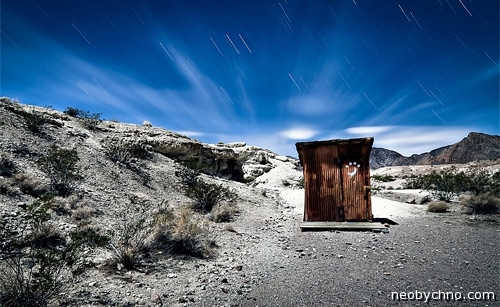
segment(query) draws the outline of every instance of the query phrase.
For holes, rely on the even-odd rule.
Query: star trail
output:
[[[459,141],[472,131],[494,134],[500,133],[499,78],[499,4],[497,0],[376,1],[372,0],[341,1],[269,0],[105,1],[18,0],[1,2],[0,58],[1,64],[0,94],[27,104],[52,107],[62,111],[68,106],[101,113],[103,118],[139,124],[146,120],[157,126],[189,135],[203,142],[217,143],[242,141],[286,155],[297,156],[294,143],[300,141],[375,136],[375,146],[395,150],[405,155],[424,152]]]

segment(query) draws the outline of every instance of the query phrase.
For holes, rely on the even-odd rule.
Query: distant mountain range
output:
[[[404,156],[395,151],[382,148],[373,147],[370,156],[370,168],[375,169],[387,166],[418,165],[452,164],[459,163],[466,163],[481,160],[487,160],[500,159],[500,135],[491,135],[475,132],[471,132],[467,137],[454,144],[438,148],[426,153],[419,154],[415,154],[409,157]]]

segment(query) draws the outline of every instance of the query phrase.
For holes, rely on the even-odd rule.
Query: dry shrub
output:
[[[450,209],[450,205],[447,202],[443,201],[437,201],[435,202],[431,202],[427,204],[427,210],[428,212],[441,213],[446,212]]]
[[[56,201],[59,202],[61,202],[65,206],[73,210],[82,207],[82,200],[81,196],[77,195],[71,195],[69,196],[64,198],[60,197],[56,197]]]
[[[170,224],[174,219],[175,218],[174,211],[170,208],[168,204],[164,202],[163,202],[158,205],[156,209],[153,213],[153,227],[162,227],[162,226]]]
[[[149,229],[145,216],[141,214],[133,216],[129,216],[127,213],[133,210],[124,210],[120,217],[120,224],[116,225],[115,229],[109,232],[110,241],[105,247],[112,252],[113,256],[109,264],[118,268],[123,267],[130,270],[137,268],[143,255],[149,250],[149,245],[148,240],[150,227]]]
[[[208,256],[211,252],[210,247],[214,245],[213,240],[211,240],[206,222],[200,217],[195,215],[191,208],[186,206],[180,208],[173,212],[173,216],[164,219],[163,221],[157,220],[155,236],[155,241],[162,247],[170,252],[170,253],[188,255],[201,258]]]
[[[235,206],[233,204],[227,203],[220,203],[213,207],[212,212],[211,210],[212,216],[214,221],[218,223],[223,222],[229,222],[233,220],[233,217],[236,212]]]
[[[98,211],[96,208],[95,203],[87,199],[82,199],[82,197],[78,195],[71,195],[65,198],[57,197],[57,201],[63,203],[65,207],[69,210],[72,217],[77,221],[87,220],[94,216],[98,216]]]
[[[186,195],[194,200],[193,207],[194,210],[202,213],[210,212],[215,206],[223,201],[231,202],[235,202],[238,196],[236,192],[221,184],[211,183],[206,183],[203,179],[198,177],[200,173],[196,170],[184,167],[175,172],[176,176],[180,177],[185,191]]]
[[[91,218],[96,212],[97,211],[93,208],[88,206],[82,206],[72,211],[71,215],[75,220],[79,221],[83,220],[87,220]]]
[[[145,141],[139,140],[134,141],[128,140],[118,139],[106,139],[101,142],[105,154],[111,161],[115,162],[119,162],[129,166],[137,159],[149,159],[153,158],[152,148]]]
[[[67,107],[67,111],[62,112],[72,117],[75,117],[80,119],[83,126],[88,129],[91,130],[95,130],[100,123],[101,121],[100,117],[103,113],[90,113],[89,111],[83,110],[76,108],[71,107]]]
[[[463,196],[460,200],[465,209],[465,213],[470,214],[494,214],[500,212],[500,197],[490,194],[480,194],[478,195],[469,195]]]
[[[48,188],[45,185],[40,179],[32,177],[24,173],[16,174],[14,178],[16,182],[16,184],[23,193],[37,198],[48,192]]]
[[[204,212],[211,211],[213,207],[223,201],[234,202],[237,197],[237,193],[221,184],[207,183],[200,179],[198,179],[196,185],[192,188],[186,191],[186,195],[194,200],[193,208],[197,211],[204,213]]]
[[[58,295],[64,287],[66,281],[60,277],[64,272],[60,267],[52,266],[41,267],[47,271],[41,273],[38,265],[33,269],[24,264],[29,261],[35,263],[40,260],[33,256],[32,259],[25,259],[18,257],[11,258],[7,265],[0,267],[0,306],[44,307],[56,301]]]
[[[34,229],[33,233],[31,234],[31,238],[33,246],[38,247],[43,247],[45,248],[61,246],[65,244],[66,240],[61,232],[54,224],[50,223],[44,223],[38,227]]]
[[[41,170],[45,172],[50,181],[51,190],[58,195],[65,197],[69,196],[83,178],[81,174],[81,169],[78,165],[79,158],[76,148],[71,149],[61,148],[53,146],[42,158],[38,160]]]
[[[0,264],[0,306],[24,306],[28,307],[53,306],[62,290],[69,284],[70,276],[75,265],[82,255],[79,243],[73,241],[68,243],[63,235],[51,220],[51,216],[48,211],[52,205],[53,198],[44,196],[25,208],[22,214],[23,218],[16,221],[10,221],[0,217],[0,256],[2,260]]]

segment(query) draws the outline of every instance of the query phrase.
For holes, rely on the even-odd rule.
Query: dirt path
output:
[[[397,218],[398,225],[392,226],[388,234],[365,232],[305,232],[295,231],[281,253],[256,261],[255,266],[267,273],[255,287],[252,295],[255,300],[244,299],[234,303],[243,306],[381,306],[403,305],[409,302],[391,301],[391,292],[428,291],[448,291],[466,293],[470,291],[493,291],[496,295],[500,294],[499,279],[500,233],[496,224],[485,223],[469,225],[463,222],[463,217],[441,217],[411,217]],[[461,302],[459,306],[495,306],[497,302],[469,302]],[[432,301],[432,305],[455,306],[459,303]],[[427,305],[423,302],[413,302],[413,305]]]
[[[250,204],[233,225],[239,233],[228,237],[228,247],[238,251],[237,262],[244,266],[241,272],[227,274],[227,284],[222,284],[222,288],[230,289],[228,295],[222,296],[207,292],[196,298],[195,302],[186,306],[384,306],[408,305],[408,301],[391,301],[391,292],[459,292],[464,295],[471,291],[500,293],[500,269],[498,260],[500,256],[500,230],[497,222],[468,222],[469,216],[457,213],[438,214],[426,213],[425,206],[409,204],[373,197],[373,211],[376,216],[389,218],[399,224],[391,226],[389,233],[323,231],[319,232],[301,232],[299,226],[301,219],[301,190],[291,190],[280,193],[277,205]],[[460,306],[495,306],[497,302],[481,301],[460,302]],[[457,306],[455,301],[431,301],[432,305]],[[425,302],[413,301],[410,305],[425,306]]]

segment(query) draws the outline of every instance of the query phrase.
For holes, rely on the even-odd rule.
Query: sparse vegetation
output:
[[[466,183],[466,191],[468,191],[475,195],[478,195],[492,193],[497,195],[500,190],[500,172],[496,172],[495,174],[491,174],[483,168],[475,167],[466,172],[465,174],[467,178]]]
[[[92,248],[99,247],[105,247],[111,240],[109,236],[102,234],[102,229],[88,221],[79,224],[76,230],[70,233],[70,236],[73,241]]]
[[[25,112],[24,116],[27,126],[29,130],[35,133],[40,133],[43,125],[44,125],[48,122],[47,118],[44,114],[36,112]]]
[[[57,127],[62,127],[62,124],[46,115],[45,113],[34,111],[28,112],[18,107],[10,106],[12,105],[8,105],[4,108],[24,118],[27,128],[32,132],[37,134],[42,132],[42,127],[47,124],[50,124]]]
[[[73,192],[79,180],[81,180],[80,169],[77,164],[79,160],[76,149],[69,149],[54,147],[52,147],[48,153],[42,158],[38,160],[38,162],[42,170],[46,173],[50,180],[51,190],[61,196],[67,196]]]
[[[454,168],[451,169],[438,173],[434,170],[431,174],[415,176],[410,177],[404,185],[404,188],[415,189],[424,189],[429,191],[433,197],[439,200],[450,201],[452,197],[457,196],[461,193],[471,190],[470,178],[464,171],[459,172]]]
[[[14,190],[7,180],[0,180],[0,195],[16,196],[17,192],[15,189]]]
[[[140,163],[138,163],[138,159],[142,160],[145,159],[151,159],[154,154],[150,151],[150,147],[143,141],[134,141],[112,140],[103,140],[102,144],[105,154],[111,161],[121,163],[131,170],[138,174],[141,181],[144,186],[148,186],[152,179],[152,178],[144,169]]]
[[[152,153],[148,149],[148,147],[146,143],[142,141],[128,141],[112,139],[113,140],[106,140],[102,142],[103,149],[105,154],[111,161],[115,162],[119,162],[124,164],[128,166],[132,163],[134,158],[137,159],[148,159],[152,158]]]
[[[155,241],[164,249],[173,254],[182,254],[202,258],[209,256],[211,253],[211,249],[215,244],[213,239],[211,239],[206,223],[201,217],[195,217],[194,213],[191,208],[187,206],[183,206],[173,212],[173,216],[170,213],[166,216],[169,218],[158,219],[155,228]]]
[[[477,195],[466,195],[461,198],[460,201],[465,207],[465,213],[470,214],[494,214],[500,212],[500,198],[497,193],[496,197],[494,194],[484,193]]]
[[[31,149],[30,149],[28,145],[24,143],[20,143],[22,144],[16,144],[15,149],[14,147],[13,153],[17,156],[21,156],[28,157],[35,156],[38,154]]]
[[[129,149],[128,143],[120,140],[111,140],[109,141],[103,141],[102,144],[105,154],[110,160],[114,162],[119,162],[128,165],[132,157],[131,152]]]
[[[147,200],[142,200],[132,195],[129,203],[119,215],[117,225],[107,233],[110,238],[106,248],[112,252],[113,256],[110,264],[119,269],[123,268],[131,270],[137,267],[144,252],[150,248],[147,240],[151,230],[150,222],[147,218],[147,211],[151,208],[151,204]]]
[[[232,220],[236,211],[235,205],[231,203],[219,203],[213,207],[211,212],[213,221],[218,222],[216,223],[227,222],[233,221]]]
[[[19,173],[14,176],[15,184],[23,193],[31,196],[37,198],[49,192],[49,191],[45,184],[39,179],[35,177],[30,176],[24,173]]]
[[[71,212],[71,216],[77,221],[86,220],[90,219],[96,212],[97,211],[93,208],[88,206],[83,206],[78,208],[77,208]]]
[[[453,196],[458,196],[462,194],[470,194],[461,197],[461,202],[465,207],[468,214],[485,214],[498,212],[500,200],[498,193],[500,190],[500,171],[492,174],[481,168],[476,167],[471,169],[466,172],[462,171],[458,172],[455,168],[439,173],[434,172],[427,175],[413,176],[409,178],[406,184],[405,188],[422,189],[429,190],[433,197],[444,201],[449,202]]]
[[[181,167],[175,171],[175,175],[181,179],[181,182],[185,189],[190,189],[195,187],[198,182],[198,177],[201,173],[195,169],[190,168],[186,167]]]
[[[221,201],[234,202],[237,196],[235,192],[220,184],[211,183],[207,183],[200,179],[199,178],[197,183],[192,189],[186,190],[186,195],[194,200],[193,208],[197,211],[204,212],[210,212],[214,206],[218,205]]]
[[[210,176],[200,174],[200,169],[176,168],[187,158],[192,166],[202,165],[207,174],[233,169],[242,165],[226,163],[233,158],[228,145],[218,149],[225,155],[218,161],[197,146],[187,154],[184,147],[171,154],[155,154],[150,145],[157,142],[175,143],[178,134],[126,124],[117,124],[111,129],[101,123],[103,129],[90,134],[83,127],[81,117],[78,108],[56,118],[57,112],[40,112],[59,121],[66,120],[65,130],[42,124],[42,137],[29,132],[23,117],[6,111],[0,104],[0,120],[5,122],[1,143],[4,155],[0,152],[0,290],[0,306],[18,306],[145,305],[208,304],[217,305],[245,303],[253,299],[255,304],[263,302],[258,294],[270,279],[259,272],[271,260],[286,256],[288,265],[279,270],[277,278],[286,278],[293,270],[287,269],[309,258],[321,271],[322,263],[313,261],[317,257],[329,265],[341,258],[349,259],[363,252],[364,240],[347,240],[348,254],[321,257],[320,253],[328,248],[328,240],[313,248],[304,236],[298,234],[297,214],[304,199],[299,193],[287,194],[291,188],[304,187],[304,178],[298,174],[301,169],[290,159],[282,164],[293,169],[294,174],[277,167],[264,177],[247,184],[229,182]],[[423,259],[432,259],[435,248],[426,244],[436,239],[442,248],[454,245],[438,233],[444,229],[456,237],[467,234],[468,240],[455,252],[463,254],[486,283],[490,278],[487,267],[493,253],[479,254],[473,252],[495,234],[498,215],[481,217],[457,216],[458,204],[441,203],[442,209],[429,207],[429,212],[448,212],[451,204],[452,213],[434,214],[435,223],[429,223],[421,213],[427,207],[397,204],[383,205],[391,213],[393,207],[407,221],[391,231],[406,230],[412,237],[408,252],[420,251]],[[470,214],[498,212],[499,173],[478,172],[468,191],[455,193],[470,195],[460,200]],[[380,196],[411,204],[431,202],[434,195],[398,193],[394,190]],[[244,162],[238,156],[235,163],[249,163],[267,171],[276,161],[260,154]],[[69,189],[58,190],[58,178],[70,173]],[[373,180],[372,195],[381,186],[394,185]],[[383,239],[384,234],[358,233],[362,237]],[[435,269],[435,264],[418,261],[418,266]],[[399,255],[399,243],[385,250]],[[457,275],[466,264],[454,261]],[[242,204],[236,204],[239,199],[232,187],[239,190]],[[90,266],[92,272],[74,277]],[[181,146],[189,146],[188,139],[181,138]],[[253,169],[244,165],[240,170],[248,173]],[[245,157],[254,154],[243,147]],[[416,278],[425,278],[425,269],[421,272]],[[416,264],[399,259],[406,266]],[[28,111],[39,109],[14,106]],[[217,241],[222,247],[215,255]],[[445,216],[452,224],[442,223]],[[482,222],[477,228],[470,222]],[[255,177],[262,173],[257,171],[250,176]],[[67,146],[65,150],[52,144]],[[474,283],[472,276],[465,282]],[[421,234],[424,228],[429,235]]]
[[[199,178],[199,172],[186,168],[176,171],[176,175],[180,177],[183,184],[186,195],[194,200],[193,209],[203,213],[211,211],[213,207],[223,201],[230,202],[228,203],[235,202],[237,198],[237,194],[233,191],[221,184],[212,183],[208,183]]]
[[[69,116],[74,117],[78,117],[82,111],[82,110],[75,108],[71,107],[67,107],[67,108],[63,113],[67,114]]]
[[[78,261],[82,257],[81,248],[81,242],[73,240],[68,243],[65,237],[51,221],[49,209],[52,205],[52,198],[46,197],[37,200],[27,207],[23,213],[21,218],[14,221],[2,217],[0,221],[0,257],[3,261],[0,265],[0,306],[47,306],[56,299],[62,289],[67,285],[67,281]]]
[[[381,182],[391,182],[396,180],[396,178],[394,176],[390,175],[372,175],[371,178],[373,180]]]
[[[450,209],[450,205],[447,202],[443,201],[438,201],[434,202],[429,202],[427,205],[427,211],[429,212],[438,213],[442,213],[446,212]]]
[[[89,111],[83,110],[76,108],[71,107],[67,107],[67,108],[63,113],[67,114],[67,115],[72,117],[79,118],[81,121],[83,126],[88,129],[91,130],[95,130],[101,121],[101,117],[102,113],[90,113]]]

